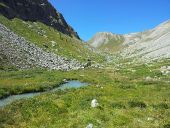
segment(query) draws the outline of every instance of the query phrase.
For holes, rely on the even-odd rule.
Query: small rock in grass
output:
[[[100,85],[96,85],[97,88],[101,86]]]
[[[152,121],[155,120],[151,117],[148,117],[147,119],[148,121]]]
[[[91,107],[93,108],[98,107],[99,104],[97,100],[95,99],[93,99],[91,103]]]
[[[47,35],[43,35],[43,37],[47,38],[48,36]]]
[[[132,70],[131,70],[133,74],[134,72],[135,74],[136,70]]]
[[[145,81],[152,81],[153,79],[149,76],[148,75],[145,79]]]
[[[52,47],[56,46],[57,43],[54,41],[50,41],[52,45]]]
[[[63,79],[63,82],[68,82],[67,79]]]
[[[92,125],[91,123],[87,125],[86,128],[93,128],[93,123]]]
[[[162,66],[160,69],[160,70],[162,74],[162,75],[166,75],[166,76],[170,75],[170,66]]]

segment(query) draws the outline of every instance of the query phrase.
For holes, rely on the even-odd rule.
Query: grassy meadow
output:
[[[42,94],[26,100],[20,100],[15,102],[0,109],[0,126],[3,128],[42,128],[46,127],[51,128],[85,128],[90,123],[94,124],[94,128],[120,128],[124,127],[131,128],[170,128],[170,89],[169,76],[164,76],[159,72],[159,67],[170,63],[166,61],[147,65],[148,69],[145,65],[132,66],[125,66],[119,69],[115,69],[114,67],[110,67],[107,69],[88,69],[68,72],[39,70],[16,71],[0,72],[0,92],[1,96],[8,94],[15,94],[34,91],[42,91],[59,85],[63,79],[76,79],[84,82],[88,82],[90,86],[77,89],[58,90],[57,92]],[[90,104],[93,99],[97,99],[100,105],[96,108],[92,108]],[[154,79],[145,79],[149,76]]]
[[[69,37],[39,22],[26,22],[16,18],[10,20],[0,15],[0,23],[4,24],[15,33],[41,48],[45,51],[54,53],[70,59],[76,59],[82,62],[86,62],[90,58],[93,62],[102,63],[104,68],[93,68],[91,67],[79,70],[66,72],[62,71],[39,69],[23,70],[19,70],[12,66],[8,59],[4,57],[0,54],[0,99],[13,95],[32,92],[42,92],[60,86],[64,79],[71,80],[77,80],[89,83],[89,86],[76,89],[72,89],[60,90],[53,92],[44,93],[34,97],[26,99],[18,100],[4,107],[0,107],[0,128],[85,128],[89,124],[93,124],[94,128],[170,128],[170,75],[163,75],[160,71],[161,66],[170,66],[170,60],[156,61],[152,63],[143,64],[130,62],[131,60],[118,59],[108,64],[103,62],[105,61],[104,55],[98,54],[88,49],[88,46],[79,40]],[[113,46],[117,48],[115,49],[109,49],[114,51],[119,48],[122,40],[117,42],[114,40],[108,43],[108,47]],[[94,99],[98,100],[99,106],[95,108],[91,108],[91,101]],[[0,34],[0,39],[2,38]]]

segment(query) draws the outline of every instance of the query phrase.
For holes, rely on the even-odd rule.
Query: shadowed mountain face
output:
[[[0,14],[1,14],[10,19],[12,19],[16,17],[26,21],[37,21],[41,22],[58,30],[59,31],[72,37],[76,37],[76,38],[80,39],[78,35],[71,26],[69,26],[62,15],[47,1],[49,0],[0,0]]]

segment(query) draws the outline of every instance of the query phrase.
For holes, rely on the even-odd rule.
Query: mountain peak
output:
[[[111,32],[97,32],[96,35],[113,35],[113,33]]]
[[[110,40],[114,41],[115,42],[118,40],[122,39],[122,36],[118,34],[114,34],[110,32],[100,32],[96,33],[94,37],[89,41],[90,45],[96,48],[99,47],[100,47],[110,42]]]

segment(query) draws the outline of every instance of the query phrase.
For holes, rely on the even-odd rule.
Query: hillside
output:
[[[89,47],[76,37],[76,34],[73,38],[72,36],[66,32],[59,29],[61,28],[66,31],[69,29],[64,26],[58,26],[59,27],[52,26],[48,26],[38,19],[37,20],[38,16],[35,15],[36,18],[34,20],[30,19],[23,19],[22,16],[27,14],[22,14],[21,18],[16,10],[14,17],[8,17],[8,15],[6,14],[11,14],[12,12],[4,11],[3,7],[10,6],[11,2],[5,1],[4,3],[2,0],[0,8],[1,15],[0,16],[0,39],[1,37],[0,44],[0,61],[1,69],[15,68],[19,68],[23,69],[40,67],[50,69],[64,70],[77,69],[85,67],[89,60],[93,61],[94,63],[98,63],[103,61],[104,57],[100,56],[89,49]],[[29,8],[35,2],[27,1],[25,2],[31,2]],[[11,6],[16,4],[18,2],[14,2]],[[18,5],[14,9],[18,10]],[[37,12],[32,11],[33,15]],[[40,11],[43,11],[42,8],[40,8]],[[9,13],[3,14],[4,12],[8,12]],[[65,22],[64,18],[62,22]],[[52,8],[49,3],[50,8]],[[64,25],[63,23],[60,24]]]
[[[117,53],[124,58],[139,58],[144,61],[157,59],[168,58],[170,57],[170,21],[166,21],[153,29],[147,31],[136,33],[132,33],[123,35],[119,35],[108,33],[106,34],[110,36],[106,36],[105,37],[106,33],[101,33],[94,36],[89,42],[90,45],[100,50],[105,50],[108,51],[107,49],[111,49],[110,52],[114,53],[118,52]],[[117,37],[121,37],[122,38],[117,38]]]
[[[78,35],[70,25],[68,25],[61,13],[58,12],[48,1],[49,0],[34,0],[36,1],[28,0],[0,0],[0,14],[1,14],[9,19],[19,18],[25,21],[40,22],[45,24],[54,28],[60,32],[62,32],[62,33],[78,39],[80,39]]]
[[[124,37],[122,35],[118,35],[108,32],[100,32],[96,34],[92,39],[88,41],[88,44],[92,45],[91,46],[100,50],[109,51],[118,51],[121,47],[122,42],[124,41]]]

